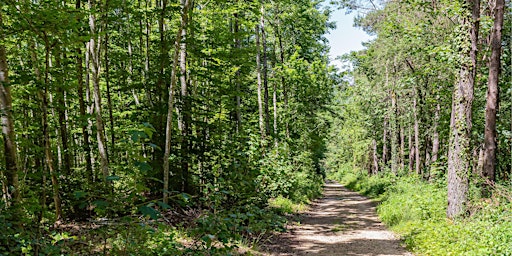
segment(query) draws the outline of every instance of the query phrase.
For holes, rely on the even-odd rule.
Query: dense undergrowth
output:
[[[261,165],[260,174],[257,180],[268,180],[259,184],[258,189],[264,192],[240,199],[232,191],[222,190],[214,191],[202,197],[195,197],[185,194],[174,197],[169,206],[158,201],[147,203],[120,212],[113,209],[121,209],[122,202],[113,201],[103,209],[95,207],[97,217],[81,221],[67,220],[56,225],[44,217],[39,221],[37,216],[23,209],[24,219],[19,222],[12,222],[14,211],[0,211],[0,255],[150,255],[236,255],[243,251],[251,250],[272,233],[283,231],[287,220],[286,216],[304,210],[308,201],[321,194],[323,180],[321,175],[315,172],[313,165],[303,162],[303,169],[294,173],[286,172],[282,168],[292,168],[287,165],[282,165],[281,169],[274,166],[280,159]]]
[[[446,218],[446,206],[447,198],[445,182],[439,181],[427,182],[418,177],[412,176],[397,177],[393,175],[385,175],[369,176],[361,171],[343,170],[329,174],[329,178],[339,180],[349,188],[358,191],[379,201],[378,212],[382,221],[402,237],[408,248],[418,255],[512,255],[512,203],[506,193],[506,189],[498,188],[491,199],[473,199],[469,206],[468,217],[451,221]]]

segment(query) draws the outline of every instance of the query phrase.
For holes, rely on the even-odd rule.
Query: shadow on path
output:
[[[266,255],[346,255],[350,256],[363,255],[411,255],[400,245],[400,241],[390,232],[385,227],[378,219],[374,203],[365,197],[349,190],[337,183],[327,182],[324,188],[324,197],[315,201],[311,206],[311,210],[300,216],[300,223],[289,227],[289,231],[272,238],[268,243],[263,246],[263,250]]]

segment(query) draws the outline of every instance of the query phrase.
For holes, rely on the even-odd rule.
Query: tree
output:
[[[485,120],[484,145],[483,174],[484,178],[491,184],[495,182],[496,176],[496,158],[497,142],[496,117],[498,108],[499,90],[499,76],[501,72],[501,63],[502,39],[502,31],[504,15],[505,1],[503,0],[495,0],[494,10],[494,23],[491,32],[491,39],[490,44],[492,53],[489,62],[489,72]],[[484,185],[484,193],[487,186],[488,185]]]
[[[468,199],[469,180],[469,176],[471,172],[471,139],[472,117],[472,108],[477,59],[480,3],[480,0],[466,0],[459,3],[463,6],[460,18],[460,37],[461,49],[459,53],[460,65],[459,76],[454,88],[453,95],[452,111],[450,125],[450,135],[448,157],[448,199],[447,218],[454,218],[465,213]]]
[[[2,133],[4,145],[4,154],[6,169],[5,175],[7,179],[6,183],[2,182],[4,195],[13,199],[12,203],[17,203],[20,201],[21,197],[19,189],[18,172],[17,159],[17,149],[15,141],[15,137],[14,122],[12,112],[12,102],[11,91],[9,83],[9,72],[5,46],[2,15],[2,5],[0,5],[0,109],[2,129]]]

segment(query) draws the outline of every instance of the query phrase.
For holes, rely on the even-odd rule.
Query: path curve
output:
[[[300,216],[300,223],[290,226],[288,231],[270,239],[269,243],[263,246],[268,255],[333,255],[361,256],[366,255],[372,256],[397,255],[412,255],[401,246],[398,238],[381,223],[376,213],[375,202],[334,182],[326,182],[324,189],[324,197],[315,201],[308,212]]]

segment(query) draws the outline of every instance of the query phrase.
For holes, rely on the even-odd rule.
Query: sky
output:
[[[353,27],[354,22],[353,21],[356,14],[355,12],[348,14],[345,13],[345,10],[335,10],[331,15],[331,19],[329,20],[336,22],[337,29],[329,31],[331,32],[325,36],[329,40],[330,50],[330,56],[331,62],[337,66],[341,69],[341,62],[334,59],[337,57],[350,52],[364,49],[361,43],[370,40],[372,37],[362,30],[363,29]]]

